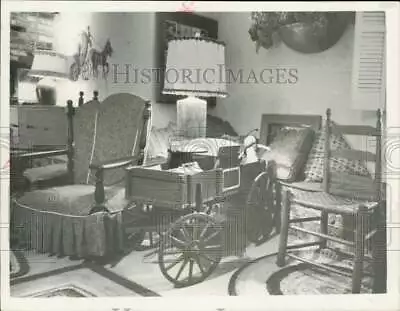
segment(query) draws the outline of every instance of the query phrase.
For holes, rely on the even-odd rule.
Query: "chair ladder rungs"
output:
[[[291,219],[290,218],[289,223],[298,223],[314,221],[320,221],[321,219],[321,217],[315,216],[317,217],[313,217],[297,218]]]
[[[290,230],[291,229],[308,234],[326,239],[341,244],[352,247],[356,247],[355,246],[354,242],[352,242],[338,238],[325,234],[316,232],[302,228],[295,226],[290,226]]]
[[[320,242],[318,241],[316,241],[314,242],[300,243],[296,244],[288,245],[286,249],[287,249],[287,250],[300,248],[313,246],[320,245]]]
[[[327,247],[327,248],[332,250],[340,255],[348,257],[350,257],[354,258],[355,255],[353,253],[338,249],[330,247]],[[371,263],[371,262],[375,261],[374,260],[370,254],[364,254],[364,260],[365,260]]]
[[[303,262],[305,263],[316,267],[330,272],[335,273],[348,277],[352,277],[352,273],[351,273],[337,269],[318,263],[304,258],[298,256],[291,253],[288,253],[287,256],[299,261]]]
[[[335,273],[348,277],[352,277],[352,272],[348,272],[338,269],[322,264],[304,258],[293,254],[294,253],[288,253],[287,256],[294,259],[319,268],[323,270],[329,271],[333,273]],[[367,271],[363,271],[363,276],[366,277],[374,277],[374,274],[371,273]],[[348,270],[352,270],[349,266]]]

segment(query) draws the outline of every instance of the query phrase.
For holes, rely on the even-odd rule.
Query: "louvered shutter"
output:
[[[379,108],[384,109],[385,105],[385,43],[386,39],[385,12],[356,12],[353,68],[352,93],[352,104],[354,109],[367,110],[375,110]]]

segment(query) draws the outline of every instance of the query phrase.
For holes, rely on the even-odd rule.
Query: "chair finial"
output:
[[[84,92],[80,91],[79,94],[79,98],[78,105],[79,107],[83,105],[84,101],[83,95],[84,97]]]
[[[330,120],[331,116],[331,110],[329,107],[326,111],[327,120]]]
[[[379,130],[380,132],[381,128],[381,120],[382,116],[381,109],[377,109],[377,121],[376,126],[378,131]]]

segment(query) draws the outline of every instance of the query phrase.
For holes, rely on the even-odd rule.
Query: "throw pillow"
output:
[[[317,132],[315,139],[306,163],[304,173],[306,182],[322,182],[323,180],[324,157],[325,145],[325,128]],[[349,160],[345,158],[332,157],[330,160],[330,171],[333,173],[346,173],[360,176],[371,177],[369,172],[365,165],[361,161],[353,160]],[[330,137],[331,150],[351,149],[350,145],[343,136],[333,130]],[[332,126],[336,125],[332,121]]]
[[[272,160],[276,162],[277,168],[277,176],[279,179],[292,182],[296,180],[306,161],[308,153],[312,145],[314,135],[314,131],[310,128],[296,128],[282,127],[277,133],[272,143],[268,146],[270,150],[265,152],[261,157],[263,159],[267,162]]]
[[[168,126],[164,128],[160,128],[158,129],[154,127],[151,129],[151,133],[149,139],[146,158],[150,159],[159,157],[168,158],[168,149],[170,144],[170,140],[173,136],[176,130],[176,126],[170,122]]]

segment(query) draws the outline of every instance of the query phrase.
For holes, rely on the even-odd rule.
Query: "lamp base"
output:
[[[207,101],[193,96],[189,96],[185,98],[177,101],[177,124],[178,132],[179,136],[189,138],[202,138],[206,137]]]
[[[36,87],[36,92],[37,98],[39,105],[43,105],[50,106],[56,105],[57,98],[56,97],[56,80],[49,78],[43,78],[43,79],[39,81]]]

